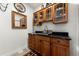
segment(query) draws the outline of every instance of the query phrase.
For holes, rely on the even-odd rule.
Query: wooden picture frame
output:
[[[12,28],[15,29],[26,29],[27,27],[27,22],[26,19],[27,21],[27,16],[23,14],[13,11],[12,12]]]

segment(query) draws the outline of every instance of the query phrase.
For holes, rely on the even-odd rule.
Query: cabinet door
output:
[[[62,46],[57,44],[53,44],[52,46],[51,44],[51,49],[50,53],[51,51],[51,56],[68,56],[69,54],[69,48],[68,50],[69,47]]]
[[[35,42],[34,40],[35,44],[35,49],[34,50],[39,53],[40,53],[40,44],[39,46],[40,40],[39,42],[40,38],[39,40],[40,36],[39,35],[35,35]]]
[[[33,25],[37,25],[38,23],[39,18],[39,14],[40,13],[37,12],[33,13]]]
[[[34,49],[35,47],[35,42],[34,35],[29,35],[29,48]]]
[[[68,56],[69,54],[69,48],[68,44],[69,46],[68,42],[63,39],[60,39],[54,38],[52,39],[51,40],[51,51],[50,51],[52,56]]]
[[[41,39],[40,42],[40,54],[44,56],[49,56],[50,54],[50,41],[48,40],[50,40],[47,36],[45,39],[45,37]]]
[[[57,3],[59,4],[54,4],[53,11],[54,9],[53,14],[53,18],[54,16],[53,21],[54,24],[61,23],[67,23],[68,19],[68,4],[66,3]]]
[[[52,13],[53,11],[52,7],[54,6],[52,5],[50,6],[49,7],[45,9],[45,21],[50,21],[54,19],[51,17],[53,17]]]
[[[45,20],[44,15],[44,10],[41,10],[37,13],[39,13],[39,17],[38,15],[39,20],[37,21],[42,22]]]
[[[40,42],[40,54],[44,56],[49,56],[50,54],[50,43],[42,40]]]

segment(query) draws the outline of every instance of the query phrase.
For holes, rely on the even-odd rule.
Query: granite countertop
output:
[[[71,40],[71,38],[69,37],[64,36],[52,35],[45,34],[39,33],[30,33],[28,34],[39,35],[49,37],[53,38],[51,37],[57,38],[66,39],[67,40]]]

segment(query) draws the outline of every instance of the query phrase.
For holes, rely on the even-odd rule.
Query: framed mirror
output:
[[[23,14],[13,11],[12,12],[12,28],[15,29],[26,29],[27,27],[27,22],[26,19],[27,21],[27,16]]]

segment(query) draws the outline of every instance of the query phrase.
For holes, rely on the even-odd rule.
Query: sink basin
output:
[[[43,31],[35,31],[35,33],[43,33]]]
[[[43,31],[35,31],[36,34],[47,35],[48,35],[50,34]]]

